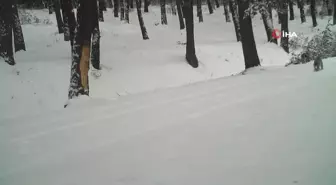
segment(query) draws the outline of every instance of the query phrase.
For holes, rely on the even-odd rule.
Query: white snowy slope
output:
[[[197,83],[192,85],[121,97],[119,100],[103,101],[92,99],[79,100],[68,108],[60,111],[46,113],[37,117],[20,117],[0,120],[0,185],[7,185],[289,185],[293,184],[308,185],[336,185],[336,108],[336,59],[325,60],[325,70],[315,73],[311,64],[302,65],[279,69],[252,70],[245,75]]]

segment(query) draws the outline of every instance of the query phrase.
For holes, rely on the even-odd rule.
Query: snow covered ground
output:
[[[241,43],[236,42],[233,23],[226,23],[223,13],[223,9],[217,9],[214,14],[209,15],[205,7],[203,23],[199,23],[195,15],[195,31],[197,54],[200,61],[200,66],[197,70],[192,68],[184,61],[185,47],[177,42],[185,42],[185,30],[180,31],[177,16],[168,15],[168,26],[155,25],[160,22],[159,8],[152,7],[149,13],[143,15],[150,39],[143,42],[135,11],[130,14],[131,24],[125,24],[114,18],[110,9],[105,15],[105,22],[101,24],[102,37],[101,42],[101,62],[104,66],[102,77],[98,79],[90,78],[91,97],[98,99],[113,99],[120,96],[170,87],[174,87],[227,76],[241,72],[244,68],[244,64]],[[27,52],[21,52],[16,55],[17,65],[13,67],[6,64],[0,58],[0,83],[2,88],[0,99],[0,117],[13,117],[25,114],[37,114],[49,110],[62,109],[67,98],[70,70],[70,48],[69,43],[64,42],[62,36],[57,34],[57,28],[55,24],[55,15],[49,15],[47,10],[35,10],[30,12],[41,20],[51,20],[52,25],[24,25],[23,29],[27,47]],[[257,42],[258,52],[264,67],[275,66],[283,66],[289,62],[289,57],[281,48],[275,45],[266,43],[266,36],[263,25],[259,15],[253,19],[255,37]],[[311,19],[307,16],[307,23],[301,25],[298,14],[295,20],[290,22],[290,31],[306,34],[313,34],[319,28],[311,29]],[[320,28],[324,28],[327,21],[326,17],[324,20],[318,20]],[[274,16],[275,28],[281,29],[277,22]],[[299,10],[295,9],[296,15]]]
[[[336,124],[335,106],[336,102],[336,59],[327,59],[325,63],[325,71],[314,72],[311,64],[302,65],[279,69],[254,69],[244,75],[197,83],[191,85],[125,96],[115,100],[81,99],[68,108],[38,116],[24,116],[0,121],[0,185],[110,185],[224,185],[289,185],[293,184],[310,185],[334,185],[336,181]]]

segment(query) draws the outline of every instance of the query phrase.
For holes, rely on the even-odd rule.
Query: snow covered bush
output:
[[[323,58],[335,57],[336,55],[336,26],[332,27],[332,26],[329,22],[325,29],[321,32],[317,34],[310,39],[310,41],[308,37],[306,38],[298,37],[292,40],[290,44],[293,48],[303,47],[301,52],[297,54],[293,54],[293,56],[291,59],[291,63],[295,64],[306,63],[312,61],[319,55]]]
[[[19,9],[19,13],[20,21],[22,25],[29,24],[45,24],[49,25],[53,23],[52,22],[49,18],[40,18],[33,14],[33,11],[31,11],[23,9]]]

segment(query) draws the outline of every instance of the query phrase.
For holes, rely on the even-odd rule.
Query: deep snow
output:
[[[296,66],[280,69],[253,69],[245,75],[198,83],[192,85],[121,97],[117,100],[103,101],[85,98],[78,101],[67,109],[35,117],[29,116],[3,120],[0,125],[0,185],[66,185],[70,184],[91,185],[157,185],[220,185],[224,184],[235,185],[283,185],[287,184],[318,185],[333,185],[336,180],[336,151],[335,147],[336,121],[335,107],[336,101],[336,59],[325,60],[325,70],[315,73],[311,64]]]

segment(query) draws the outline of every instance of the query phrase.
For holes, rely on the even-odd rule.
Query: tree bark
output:
[[[185,27],[183,16],[182,8],[181,4],[181,0],[176,0],[177,7],[178,19],[179,17],[180,30],[183,30]]]
[[[77,22],[76,23],[75,15],[73,11],[73,5],[71,0],[61,0],[62,8],[63,12],[63,18],[64,16],[67,20],[67,28],[69,32],[69,38],[71,45],[72,47],[73,45],[75,35],[75,31]]]
[[[199,22],[203,22],[202,6],[202,0],[197,0],[197,15],[199,19]]]
[[[148,9],[150,2],[149,4],[149,0],[144,0],[144,12],[149,12]],[[140,5],[140,10],[141,8],[141,3]]]
[[[143,40],[147,40],[149,39],[148,34],[146,30],[146,29],[142,15],[141,10],[140,0],[136,0],[136,5],[137,11],[139,22],[140,27],[142,34]]]
[[[293,0],[289,0],[289,4],[290,14],[290,18],[288,19],[293,20],[294,20],[294,13]]]
[[[311,5],[310,6],[311,10],[311,14],[313,23],[313,27],[316,27],[317,26],[316,13],[316,1],[315,0],[311,0]]]
[[[242,45],[245,62],[245,69],[246,69],[260,65],[260,61],[258,55],[254,38],[253,30],[252,25],[252,21],[250,15],[247,15],[244,19],[245,12],[249,7],[249,0],[238,0],[239,14],[239,19],[241,30],[241,35]]]
[[[13,7],[12,5],[13,17],[13,26],[14,40],[14,44],[15,52],[21,51],[26,51],[26,48],[23,33],[19,17],[17,5],[14,3]]]
[[[210,0],[207,0],[208,8],[209,10],[209,14],[213,14],[213,10],[212,5]]]
[[[219,1],[217,0],[215,0],[216,7],[219,8],[220,6]]]
[[[122,22],[125,18],[125,9],[124,0],[120,0],[120,19]]]
[[[280,6],[281,12],[280,16],[281,22],[281,32],[289,33],[288,26],[288,0],[282,0],[284,1],[280,2]],[[289,46],[288,44],[289,40],[288,36],[282,36],[281,39],[281,46],[288,54],[289,52]]]
[[[333,25],[336,25],[336,0],[334,0],[333,5],[334,3],[334,7],[333,18]]]
[[[125,19],[126,23],[130,23],[129,20],[129,16],[130,4],[130,0],[126,0],[126,6],[125,15]]]
[[[114,0],[114,17],[118,17],[119,11],[119,0]]]
[[[109,8],[113,8],[113,4],[112,0],[106,0],[107,2],[107,7]]]
[[[54,0],[54,8],[56,16],[57,23],[58,27],[58,32],[61,33],[59,34],[64,33],[64,25],[62,19],[60,8],[60,4],[59,0]]]
[[[329,2],[332,0],[326,0],[326,3],[328,12],[328,16],[332,16],[332,14],[333,10],[331,4],[333,3]]]
[[[297,1],[298,5],[299,9],[300,9],[300,13],[301,23],[307,22],[306,21],[306,20],[304,8],[304,1],[303,0],[299,0]]]
[[[266,0],[261,0],[263,6],[262,7],[259,11],[262,16],[263,21],[267,37],[268,42],[272,42],[276,44],[277,44],[277,41],[274,37],[273,39],[272,33],[274,30],[272,19],[270,14],[269,13],[268,6]]]
[[[198,60],[196,56],[195,48],[194,33],[194,29],[193,10],[193,4],[192,0],[184,0],[183,11],[184,15],[185,13],[186,27],[186,34],[187,36],[186,41],[187,39],[186,46],[186,59],[189,64],[194,68],[197,68],[198,66]]]
[[[13,44],[13,12],[13,2],[11,1],[0,1],[0,52],[0,56],[4,58],[5,62],[9,64],[10,65],[14,65],[16,64],[14,59]]]
[[[52,14],[53,12],[53,0],[48,0],[48,6],[49,14]]]
[[[78,23],[75,32],[75,37],[72,52],[72,59],[70,83],[68,98],[71,99],[81,95],[89,95],[89,81],[88,74],[90,63],[90,48],[91,38],[93,31],[96,27],[98,23],[98,15],[97,0],[79,0],[79,6],[77,10],[77,15]]]
[[[235,30],[236,36],[238,42],[241,41],[240,25],[238,12],[237,11],[237,7],[236,0],[229,0],[229,6],[232,16]]]
[[[167,25],[167,20],[166,11],[166,7],[165,9],[166,4],[165,0],[160,0],[161,14],[161,24],[163,25]]]
[[[98,19],[100,22],[104,22],[104,7],[106,7],[105,4],[104,0],[98,0],[99,7],[98,10],[99,8],[98,15]]]
[[[64,2],[64,0],[60,0],[61,10],[62,10],[62,14],[64,25],[63,30],[64,28],[64,41],[70,41],[70,31],[69,27],[68,18],[66,14]]]
[[[223,0],[224,13],[225,15],[226,22],[231,22],[230,16],[229,13],[229,9],[228,0]]]
[[[92,47],[91,56],[91,61],[93,68],[97,69],[98,71],[100,68],[100,36],[101,38],[100,33],[99,24],[96,24],[96,26],[93,31],[92,36],[92,42],[91,49]]]

